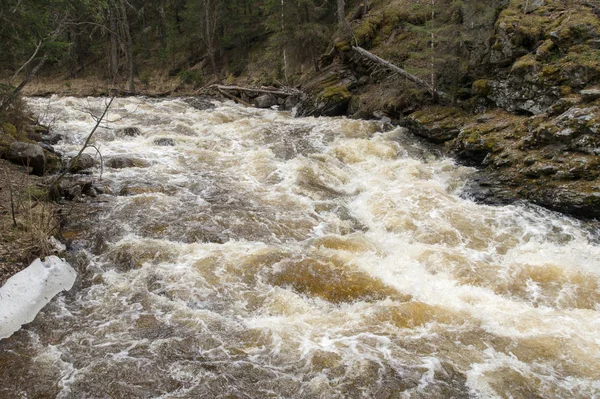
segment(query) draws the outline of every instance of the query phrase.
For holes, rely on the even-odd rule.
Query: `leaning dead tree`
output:
[[[409,73],[403,69],[393,64],[358,46],[353,46],[352,49],[361,56],[387,69],[428,90],[433,96],[443,100],[449,101],[453,99],[445,92],[438,90],[422,79]]]
[[[115,98],[114,94],[108,102],[105,107],[103,113],[98,117],[94,117],[96,123],[94,127],[90,133],[87,137],[82,147],[78,153],[72,158],[71,158],[66,167],[63,171],[52,180],[50,184],[51,190],[57,188],[59,184],[69,171],[71,171],[74,165],[81,157],[83,153],[87,148],[94,147],[99,154],[99,150],[90,144],[91,140],[95,133],[102,123],[109,111]]]

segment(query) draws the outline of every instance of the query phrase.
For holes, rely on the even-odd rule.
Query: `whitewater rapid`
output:
[[[477,204],[459,194],[472,171],[426,149],[404,130],[376,122],[334,118],[295,118],[288,113],[214,102],[214,108],[197,110],[185,99],[118,98],[93,141],[105,160],[118,156],[131,157],[139,167],[95,169],[92,178],[108,192],[93,200],[92,213],[68,225],[64,233],[71,243],[71,260],[80,275],[73,290],[56,298],[29,327],[0,343],[0,397],[124,398],[600,398],[600,250],[597,227],[526,204],[498,207]],[[28,100],[34,112],[64,138],[56,147],[61,153],[75,155],[94,125],[90,112],[99,115],[107,99],[50,98]],[[139,127],[140,136],[122,136],[119,128]]]

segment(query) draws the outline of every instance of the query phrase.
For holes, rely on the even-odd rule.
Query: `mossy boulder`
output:
[[[435,143],[444,143],[457,137],[460,132],[461,127],[465,124],[468,119],[468,115],[459,108],[447,107],[427,107],[410,115],[406,120],[409,128],[417,135],[424,138],[428,141]]]
[[[34,174],[41,176],[45,174],[47,162],[46,156],[42,147],[36,144],[21,142],[13,142],[10,146],[7,158],[13,163],[31,168]]]
[[[338,116],[347,114],[352,95],[350,90],[356,86],[357,80],[352,72],[338,64],[332,64],[314,77],[311,81],[306,83],[304,88],[307,94],[300,102],[298,106],[298,114],[308,116]]]

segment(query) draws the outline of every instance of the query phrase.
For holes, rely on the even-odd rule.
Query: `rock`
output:
[[[71,167],[70,171],[73,173],[77,173],[91,168],[95,166],[95,159],[92,155],[88,154],[82,154],[79,158],[74,161]]]
[[[487,82],[489,90],[485,97],[493,101],[499,107],[504,109],[509,112],[537,115],[550,111],[552,107],[560,98],[560,91],[558,87],[552,86],[547,87],[529,76],[510,75],[509,77],[496,80],[491,80]]]
[[[80,197],[82,193],[82,189],[80,185],[76,184],[74,185],[73,185],[61,187],[62,195],[68,200],[74,200]]]
[[[206,110],[213,109],[216,107],[210,100],[202,98],[188,98],[184,100],[184,101],[192,107],[200,111],[204,111]]]
[[[144,160],[125,156],[116,156],[108,159],[105,163],[106,166],[111,168],[118,169],[137,167],[141,168],[150,166],[148,162]]]
[[[291,110],[293,108],[299,103],[299,97],[297,96],[288,96],[288,97],[285,101],[284,105],[285,109]]]
[[[39,143],[38,143],[44,150],[49,152],[50,153],[55,154],[56,152],[53,146],[42,142],[41,142]]]
[[[158,146],[175,146],[175,142],[174,139],[170,138],[157,138],[159,139],[155,139],[153,143]]]
[[[297,108],[297,114],[300,116],[341,116],[347,114],[352,97],[351,90],[358,82],[352,70],[346,66],[341,65],[336,62],[323,69],[312,79],[304,85],[305,94],[301,98]]]
[[[45,134],[41,136],[41,142],[45,144],[51,145],[55,145],[62,140],[63,140],[64,136],[63,135],[54,133],[55,134]]]
[[[546,5],[546,1],[544,0],[531,0],[527,2],[527,6],[524,11],[526,12],[524,13],[530,13]]]
[[[134,137],[139,136],[142,134],[140,129],[136,127],[126,127],[124,128],[118,129],[115,133],[117,137]]]
[[[98,192],[92,187],[91,187],[82,194],[84,194],[92,198],[96,198],[98,196]]]
[[[278,102],[277,97],[276,97],[272,94],[263,94],[254,99],[254,105],[258,108],[269,108],[273,106],[278,104]]]
[[[452,108],[442,108],[438,107],[421,110],[410,115],[404,122],[411,131],[416,135],[424,138],[428,141],[434,143],[444,143],[457,137],[460,132],[460,128],[464,123],[465,114],[461,110]]]
[[[12,162],[21,165],[33,168],[33,173],[40,176],[44,175],[46,168],[46,157],[43,149],[40,145],[22,142],[16,142],[11,144],[8,156],[8,159]]]
[[[309,98],[305,101],[301,102],[299,112],[300,115],[311,116],[337,116],[346,115],[352,96],[347,87],[342,85],[337,85],[335,86],[329,87],[320,92],[315,98]]]
[[[584,152],[593,154],[600,145],[600,107],[585,107],[587,108],[575,107],[571,108],[562,114],[542,124],[524,139],[525,145],[529,148],[533,148],[545,145],[565,145],[564,149]]]
[[[173,187],[158,185],[140,183],[138,184],[128,185],[122,188],[119,192],[118,196],[133,196],[137,195],[157,193],[168,194],[172,194],[176,192],[176,189]]]
[[[582,96],[584,101],[589,102],[595,101],[596,100],[600,98],[600,89],[588,89],[584,90],[581,90],[580,93]]]

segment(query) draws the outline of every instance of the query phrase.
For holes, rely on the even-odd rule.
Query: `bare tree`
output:
[[[337,0],[337,14],[339,27],[345,40],[349,40],[352,36],[352,32],[351,28],[349,24],[346,20],[345,7],[345,0]]]

